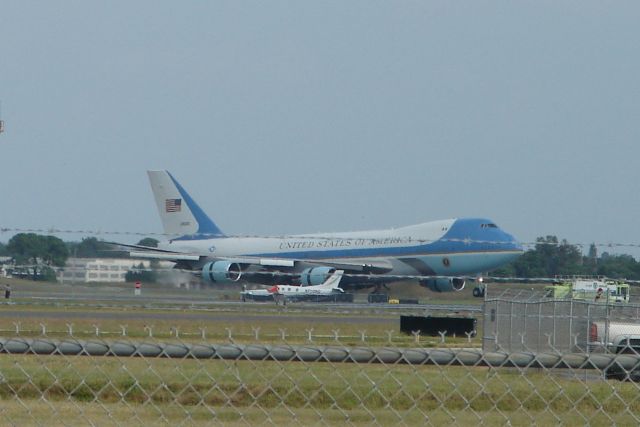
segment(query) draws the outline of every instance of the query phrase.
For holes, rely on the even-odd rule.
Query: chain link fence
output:
[[[575,353],[632,351],[640,347],[640,304],[635,304],[610,302],[606,300],[593,300],[570,298],[548,298],[543,292],[506,290],[495,295],[487,296],[484,307],[484,329],[483,350],[488,351],[504,351],[508,352],[521,351],[537,353],[544,352],[570,352]]]
[[[363,331],[361,341],[335,334],[320,341],[310,330],[304,339],[293,339],[286,333],[267,340],[262,335],[236,337],[229,328],[225,338],[210,339],[204,331],[188,334],[175,328],[168,336],[156,334],[151,330],[139,331],[122,330],[104,331],[97,324],[94,331],[69,330],[63,336],[42,324],[38,330],[4,329],[0,341],[0,424],[5,425],[274,425],[290,424],[299,425],[539,425],[640,425],[640,395],[637,382],[604,379],[603,372],[614,365],[632,372],[640,363],[638,355],[588,352],[531,351],[513,348],[481,349],[476,340],[444,338],[433,341],[414,333],[410,346],[397,346],[389,333],[388,340],[374,346]]]

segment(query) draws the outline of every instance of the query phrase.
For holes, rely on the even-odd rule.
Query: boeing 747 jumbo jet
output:
[[[245,281],[267,284],[312,286],[322,284],[337,270],[345,271],[341,283],[342,287],[371,286],[415,278],[422,286],[437,292],[461,291],[465,285],[465,277],[494,269],[514,259],[522,253],[522,247],[511,235],[503,231],[490,220],[477,218],[449,219],[429,222],[392,229],[335,233],[298,235],[279,237],[228,237],[205,213],[168,171],[147,171],[166,236],[175,236],[159,244],[157,248],[129,245],[131,257],[171,260],[176,268],[200,271],[204,280],[219,283]]]

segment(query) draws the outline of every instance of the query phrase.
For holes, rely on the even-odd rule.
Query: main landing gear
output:
[[[477,298],[484,297],[485,295],[485,285],[481,283],[482,284],[477,285],[474,288],[472,293],[474,297],[479,297]]]
[[[388,287],[386,283],[376,283],[374,289],[370,294],[387,294],[390,289]]]

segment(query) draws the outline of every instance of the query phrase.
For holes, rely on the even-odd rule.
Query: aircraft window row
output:
[[[485,224],[481,224],[481,228],[498,228],[496,224],[491,223],[487,223]]]

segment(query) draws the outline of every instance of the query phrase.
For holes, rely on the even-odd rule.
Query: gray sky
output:
[[[162,230],[145,174],[146,169],[169,169],[227,234],[279,234],[383,228],[452,217],[487,216],[524,242],[552,233],[571,242],[640,243],[638,186],[640,175],[640,3],[589,1],[484,2],[414,1],[302,1],[112,2],[77,1],[53,2],[3,1],[0,8],[0,98],[6,130],[0,137],[2,165],[0,227],[50,227],[112,231],[158,232]],[[13,233],[1,233],[0,240],[7,241]]]

